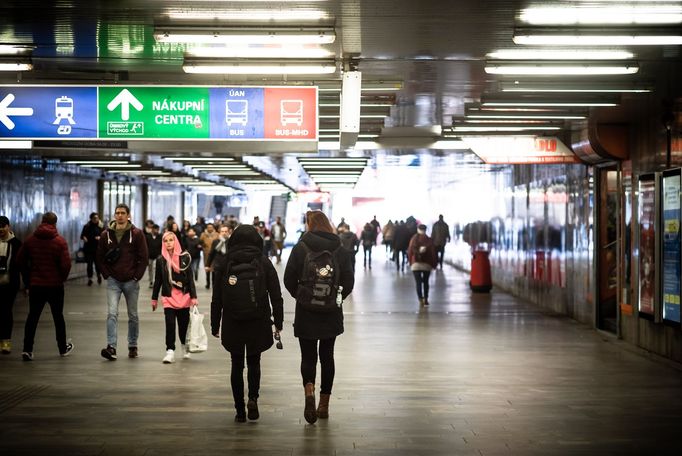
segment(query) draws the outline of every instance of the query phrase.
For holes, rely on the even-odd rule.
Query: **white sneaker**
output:
[[[166,355],[164,357],[162,361],[164,364],[168,364],[176,362],[175,361],[174,350],[169,349],[169,350],[166,351]]]
[[[183,355],[183,359],[190,359],[190,355],[189,346],[188,344],[183,344],[182,347]]]

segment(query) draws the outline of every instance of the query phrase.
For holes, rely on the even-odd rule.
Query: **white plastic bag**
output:
[[[207,350],[208,341],[207,334],[204,328],[203,323],[204,315],[200,313],[197,306],[193,306],[190,312],[190,322],[188,332],[189,342],[188,340],[189,348],[189,352],[194,353],[203,352]]]

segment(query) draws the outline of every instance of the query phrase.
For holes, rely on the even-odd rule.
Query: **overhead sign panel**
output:
[[[97,87],[91,87],[51,86],[53,87],[0,87],[0,137],[11,138],[57,138],[61,139],[80,138],[97,138]]]
[[[510,136],[478,136],[476,137],[464,137],[463,140],[475,154],[488,164],[557,164],[576,163],[580,162],[574,153],[556,137]]]
[[[317,87],[201,87],[167,86],[102,86],[98,87],[52,86],[24,86],[14,87],[0,86],[0,137],[32,139],[54,138],[59,139],[90,138],[117,140],[236,140],[317,141],[318,135]]]

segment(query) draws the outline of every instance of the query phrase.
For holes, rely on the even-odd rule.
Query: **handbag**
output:
[[[87,263],[86,255],[85,254],[83,247],[79,248],[75,255],[75,262],[78,263]]]
[[[207,334],[204,328],[203,323],[204,315],[200,313],[197,306],[193,306],[190,312],[190,320],[188,332],[189,336],[188,346],[191,353],[205,352],[207,349],[208,341]]]

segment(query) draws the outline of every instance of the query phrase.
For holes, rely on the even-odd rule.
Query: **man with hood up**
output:
[[[143,277],[148,264],[148,250],[146,241],[143,231],[135,227],[130,221],[130,210],[127,205],[120,203],[115,208],[114,219],[100,237],[97,252],[97,261],[102,275],[107,281],[107,300],[108,304],[107,323],[107,346],[101,352],[101,356],[111,361],[116,360],[118,311],[121,294],[125,296],[128,315],[128,358],[137,358],[139,329],[138,308],[139,282]]]
[[[34,340],[40,316],[46,303],[49,303],[54,323],[58,348],[61,356],[68,356],[73,349],[73,343],[67,342],[65,321],[63,316],[64,300],[64,283],[67,279],[71,268],[71,260],[65,239],[59,235],[56,227],[57,215],[51,212],[46,212],[42,217],[41,224],[19,249],[17,260],[18,265],[28,279],[27,287],[29,291],[29,312],[26,322],[22,357],[24,361],[32,361]]]
[[[272,324],[279,333],[283,326],[283,300],[276,269],[263,253],[263,240],[254,226],[244,224],[238,226],[228,239],[226,261],[216,264],[214,271],[214,283],[211,308],[211,332],[214,337],[220,337],[223,346],[231,355],[231,384],[236,412],[235,421],[244,423],[247,419],[254,420],[259,419],[258,401],[261,375],[260,364],[261,353],[269,349],[273,344]],[[257,306],[249,308],[249,298],[239,303],[238,298],[240,285],[245,290],[255,286]],[[260,265],[256,269],[262,274],[260,278],[238,273],[245,270],[245,265]],[[247,377],[248,385],[248,403],[244,399],[244,384],[243,373],[245,355],[248,369]],[[252,309],[245,313],[242,309]]]

